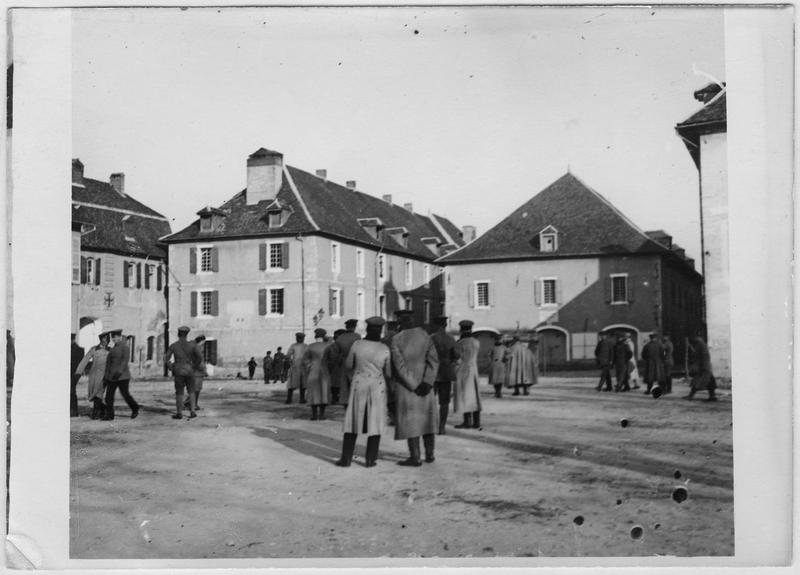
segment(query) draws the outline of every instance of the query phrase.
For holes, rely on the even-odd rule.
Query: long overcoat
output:
[[[422,328],[417,327],[401,331],[392,337],[390,349],[391,349],[395,387],[396,414],[395,439],[404,439],[418,437],[422,435],[437,433],[439,414],[435,395],[432,391],[424,396],[417,395],[414,390],[423,382],[433,386],[437,374],[439,361],[432,339]]]
[[[508,379],[508,386],[512,387],[516,385],[533,385],[538,383],[538,369],[536,357],[527,345],[521,341],[517,341],[510,347],[510,356],[508,360],[507,367],[509,372]]]
[[[642,358],[645,362],[644,369],[644,375],[643,379],[646,384],[660,383],[664,381],[664,377],[663,348],[660,342],[656,340],[651,340],[646,344],[642,350]]]
[[[691,345],[692,350],[694,353],[694,359],[696,371],[692,377],[690,383],[691,389],[696,391],[701,390],[716,389],[716,382],[712,370],[709,350],[705,342],[698,340],[694,340]]]
[[[616,379],[619,385],[627,379],[629,373],[629,364],[633,354],[628,344],[623,341],[618,341],[614,346],[614,364]]]
[[[122,340],[110,350],[106,360],[106,379],[110,381],[123,381],[131,379],[129,368],[129,360],[130,350],[125,340]]]
[[[455,366],[459,356],[456,350],[456,342],[453,337],[442,330],[438,331],[431,335],[437,354],[439,361],[439,365],[435,381],[438,382],[452,382],[455,378]]]
[[[380,435],[385,427],[387,406],[386,401],[386,381],[391,375],[391,355],[388,346],[380,342],[365,340],[360,340],[353,343],[343,365],[344,369],[349,372],[351,385],[347,408],[344,416],[343,429],[344,433],[365,433],[369,435]]]
[[[97,345],[91,348],[79,363],[76,369],[75,373],[79,375],[83,373],[90,361],[91,367],[88,376],[88,400],[98,399],[104,402],[104,380],[107,357],[109,353],[108,348]]]
[[[674,366],[674,347],[673,343],[669,340],[664,340],[662,345],[663,347],[663,354],[664,360],[665,376],[669,376]]]
[[[504,361],[507,347],[498,342],[493,347],[490,353],[491,364],[489,376],[489,385],[501,385],[506,383],[506,362]]]
[[[315,342],[307,346],[303,356],[303,367],[305,374],[306,398],[307,402],[312,405],[329,404],[330,375],[327,363],[325,360],[325,354],[326,350],[330,344],[325,342]]]
[[[296,342],[290,346],[287,351],[286,358],[289,363],[289,372],[288,376],[287,389],[303,389],[306,387],[305,378],[305,373],[303,367],[303,357],[308,346],[304,343],[300,343]]]
[[[467,336],[459,340],[456,345],[456,350],[459,355],[459,359],[456,370],[456,377],[453,392],[453,409],[455,413],[465,413],[481,411],[481,405],[478,390],[478,372],[477,359],[480,348],[480,344],[477,339]]]
[[[350,349],[355,341],[361,340],[361,336],[353,331],[346,331],[338,336],[334,342],[336,349],[336,353],[332,355],[338,359],[340,369],[336,369],[336,380],[332,380],[332,385],[338,385],[340,390],[339,395],[341,402],[347,401],[349,396],[350,378],[348,370],[341,368],[348,357]]]

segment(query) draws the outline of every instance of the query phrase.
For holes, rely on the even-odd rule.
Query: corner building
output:
[[[463,245],[462,232],[444,217],[415,214],[412,205],[394,206],[389,195],[380,199],[356,190],[355,181],[343,186],[328,180],[324,169],[312,174],[285,164],[281,153],[261,148],[247,158],[247,188],[217,208],[207,206],[196,213],[200,217],[186,228],[161,239],[168,246],[170,270],[169,325],[188,325],[194,334],[205,334],[207,360],[226,372],[242,371],[249,357],[262,358],[266,350],[285,349],[294,341],[294,332],[303,331],[311,341],[314,327],[323,327],[330,334],[351,317],[363,320],[375,314],[391,319],[397,309],[411,309],[418,323],[426,324],[445,307],[442,277],[436,258]]]

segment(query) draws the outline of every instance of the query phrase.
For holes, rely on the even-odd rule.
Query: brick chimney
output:
[[[117,193],[124,197],[125,195],[125,177],[124,173],[112,173],[110,176],[110,182],[111,186],[115,189]]]
[[[325,169],[317,169],[316,172],[316,176],[319,178],[327,181],[327,170]]]
[[[413,203],[405,203],[404,205],[404,209],[412,213],[413,213]]]
[[[261,148],[247,158],[247,179],[246,204],[253,205],[264,200],[274,200],[282,185],[283,173],[283,157],[281,153]]]
[[[382,196],[382,199],[386,202],[390,204],[392,203],[392,195],[390,194],[386,194]]]
[[[84,165],[77,157],[72,160],[72,183],[82,184],[84,176]]]
[[[475,226],[470,225],[466,225],[462,227],[462,238],[465,243],[470,243],[475,239],[476,235],[476,230]]]
[[[357,186],[357,182],[354,180],[350,180],[346,182],[346,186],[347,188],[352,190],[356,190]]]

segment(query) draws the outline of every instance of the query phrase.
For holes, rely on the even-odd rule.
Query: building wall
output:
[[[702,327],[702,289],[700,276],[689,272],[672,262],[665,261],[662,267],[662,332],[670,335],[674,345],[674,358],[677,369],[684,369],[686,362],[685,356],[687,340],[700,331]]]
[[[123,335],[133,337],[131,371],[132,377],[160,375],[163,370],[163,327],[166,320],[166,302],[163,291],[157,291],[157,275],[152,276],[149,290],[144,287],[144,265],[166,268],[160,260],[131,257],[114,254],[81,250],[80,257],[100,260],[100,284],[95,284],[93,277],[83,284],[78,273],[78,282],[72,284],[72,331],[78,334],[78,343],[86,349],[97,343],[96,336],[99,332],[114,329],[123,329]],[[142,279],[139,288],[134,280],[128,288],[124,284],[123,273],[124,262],[142,265]],[[81,329],[82,324],[93,320],[95,324]],[[151,355],[148,360],[148,338],[151,338]]]
[[[431,264],[432,280],[427,288],[423,284],[423,267],[427,262],[412,260],[413,282],[407,287],[404,280],[405,257],[387,253],[384,278],[378,278],[378,251],[321,236],[292,237],[285,238],[229,240],[174,244],[169,246],[170,277],[170,336],[173,340],[178,326],[187,324],[192,330],[189,336],[202,334],[217,342],[217,366],[225,373],[243,371],[250,357],[261,358],[267,350],[274,351],[279,345],[285,349],[294,341],[294,332],[304,331],[307,343],[312,341],[314,328],[321,327],[331,334],[350,318],[362,320],[357,331],[364,332],[364,318],[379,314],[380,295],[385,297],[384,315],[388,318],[397,309],[406,290],[411,292],[412,306],[422,320],[424,299],[440,301],[443,296],[434,289],[438,284],[433,272],[437,267]],[[261,270],[259,264],[259,245],[270,241],[288,243],[288,268],[279,270]],[[190,273],[190,250],[202,246],[217,247],[218,272]],[[279,316],[261,315],[259,308],[259,290],[278,286],[284,289],[284,314]],[[191,316],[192,291],[213,290],[218,292],[219,310],[216,316]],[[331,315],[330,288],[340,289],[343,296],[343,308],[340,315]],[[364,266],[363,277],[357,272],[357,250],[363,250]],[[333,244],[338,244],[339,266],[336,272],[332,262]],[[363,310],[357,310],[358,292],[363,293]],[[440,311],[431,305],[432,315]]]
[[[728,221],[727,160],[726,133],[704,135],[700,137],[700,149],[701,167],[700,172],[702,203],[705,287],[707,334],[713,369],[716,376],[729,380],[731,375],[730,331],[729,236]]]

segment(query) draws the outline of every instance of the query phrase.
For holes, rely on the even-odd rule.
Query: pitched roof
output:
[[[706,126],[720,128],[725,131],[726,120],[727,116],[726,111],[726,92],[723,90],[710,100],[706,105],[683,122],[677,124],[676,128],[679,132]],[[721,131],[717,129],[713,131]]]
[[[523,204],[502,221],[471,243],[437,260],[446,265],[457,263],[521,259],[548,259],[570,257],[652,253],[669,253],[665,247],[651,239],[602,196],[590,188],[571,173],[567,173]],[[558,230],[557,249],[553,252],[540,252],[538,234],[549,225]]]
[[[420,215],[365,193],[357,191],[291,166],[285,166],[282,185],[276,197],[277,201],[291,213],[280,228],[270,228],[266,213],[271,201],[266,200],[252,205],[246,204],[246,190],[241,191],[219,207],[227,214],[217,229],[211,232],[200,233],[199,220],[164,239],[167,244],[202,239],[221,239],[243,237],[260,237],[293,235],[299,233],[318,233],[386,250],[431,260],[435,257],[420,238],[443,235],[430,217]],[[406,247],[388,234],[382,234],[378,240],[361,224],[376,217],[386,229],[405,227],[408,232]],[[462,245],[457,229],[448,219],[433,215],[448,233],[456,235],[455,241]]]
[[[88,178],[81,178],[79,182],[72,182],[73,221],[82,222],[84,230],[81,239],[82,249],[104,251],[135,256],[163,258],[167,256],[165,249],[158,245],[158,238],[170,233],[170,225],[166,218],[129,195],[121,195],[108,183]]]

